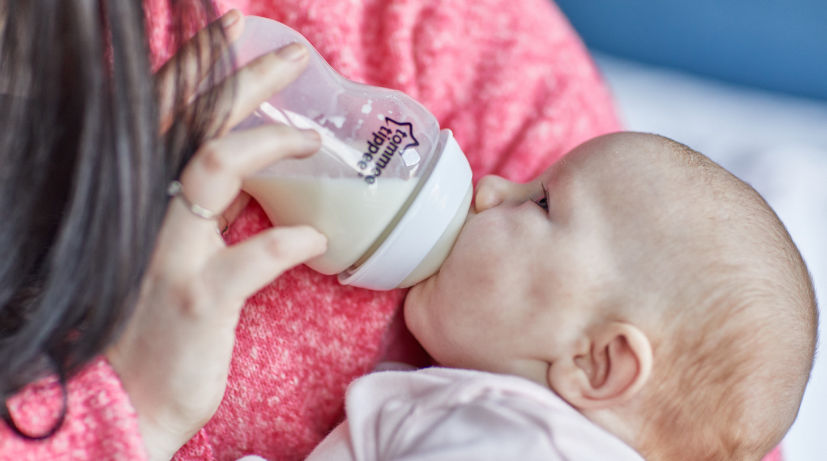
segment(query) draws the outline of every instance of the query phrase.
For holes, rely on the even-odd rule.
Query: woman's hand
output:
[[[310,227],[285,227],[270,229],[229,248],[216,230],[227,224],[198,216],[186,205],[188,201],[229,219],[238,211],[238,201],[242,179],[280,158],[313,154],[320,146],[319,134],[273,125],[221,135],[202,146],[185,168],[180,179],[185,200],[179,197],[170,202],[148,270],[143,280],[137,307],[126,329],[106,355],[118,374],[138,414],[141,433],[151,459],[168,459],[210,419],[223,397],[240,310],[246,298],[289,268],[325,251],[326,239]],[[249,115],[262,101],[294,80],[305,67],[308,53],[304,47],[292,45],[253,61],[234,75],[236,92],[232,91],[231,83],[223,83],[209,91],[218,91],[219,103],[228,104],[229,118],[224,126],[232,127]],[[158,72],[163,117],[162,126],[169,123],[171,110],[169,85],[173,85],[176,71],[195,72],[199,58],[191,42],[172,61]],[[227,36],[232,39],[240,34],[243,21],[236,10],[222,17]],[[206,40],[204,31],[192,40]]]

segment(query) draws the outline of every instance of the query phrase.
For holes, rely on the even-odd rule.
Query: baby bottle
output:
[[[379,290],[385,290],[412,285],[436,272],[449,252],[466,217],[472,196],[471,171],[468,162],[449,130],[440,130],[436,119],[420,104],[401,92],[357,83],[346,79],[333,70],[303,36],[285,25],[261,17],[247,17],[245,31],[234,46],[238,65],[242,65],[263,54],[293,42],[302,42],[310,51],[309,65],[297,80],[262,104],[241,126],[246,127],[267,123],[280,123],[303,129],[313,128],[322,136],[321,150],[308,158],[282,160],[262,170],[244,182],[243,188],[258,201],[272,222],[277,225],[310,224],[328,238],[328,247],[324,254],[307,262],[308,267],[325,274],[337,274],[340,283]]]

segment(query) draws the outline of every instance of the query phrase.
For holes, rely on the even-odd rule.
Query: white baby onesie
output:
[[[346,397],[347,420],[336,428],[309,456],[308,461],[388,461],[393,460],[416,461],[487,461],[517,460],[522,461],[643,461],[642,457],[616,437],[593,423],[548,389],[521,378],[474,371],[443,368],[430,368],[414,371],[388,371],[372,373],[353,382],[348,389]]]

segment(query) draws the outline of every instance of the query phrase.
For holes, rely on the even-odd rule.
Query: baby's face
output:
[[[405,317],[408,327],[430,354],[442,365],[523,375],[544,372],[546,363],[554,359],[554,354],[579,337],[576,333],[586,328],[596,312],[609,301],[623,272],[632,269],[620,263],[616,247],[631,234],[647,227],[645,181],[631,181],[632,175],[625,172],[626,165],[613,154],[630,147],[628,137],[646,135],[619,134],[602,137],[581,145],[530,183],[518,184],[493,176],[483,178],[478,184],[470,215],[451,253],[438,273],[411,289],[405,302]]]

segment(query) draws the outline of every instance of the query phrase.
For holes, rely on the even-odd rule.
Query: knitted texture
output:
[[[99,358],[87,366],[68,383],[68,398],[66,419],[58,432],[49,439],[42,442],[29,442],[17,437],[5,424],[0,423],[0,460],[20,461],[67,460],[145,460],[146,456],[138,428],[136,415],[118,378],[106,361]],[[61,407],[62,393],[56,379],[46,378],[30,385],[8,402],[11,414],[17,425],[23,432],[32,435],[42,434],[56,423]]]

